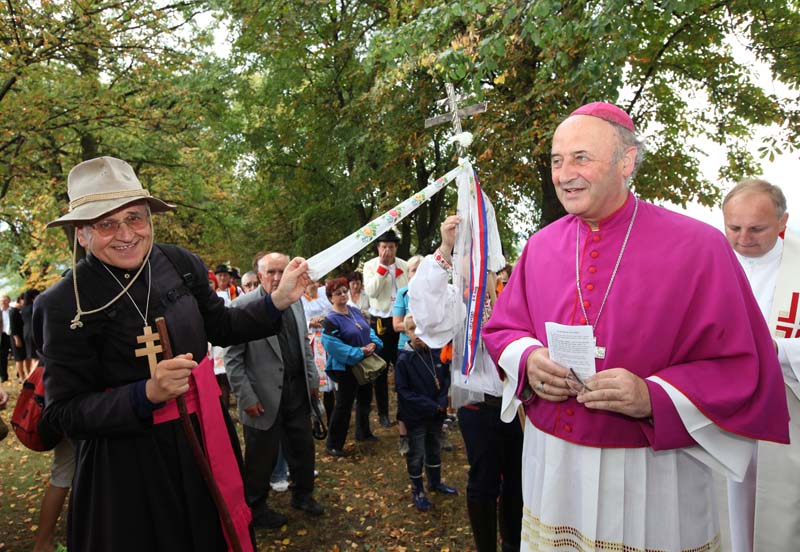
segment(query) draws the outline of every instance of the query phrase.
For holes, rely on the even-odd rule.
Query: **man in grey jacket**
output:
[[[260,339],[228,348],[225,353],[226,372],[237,398],[238,412],[244,427],[245,454],[244,463],[245,498],[253,513],[254,527],[278,528],[288,521],[286,516],[267,507],[270,476],[275,466],[279,445],[282,444],[293,482],[291,506],[314,516],[323,515],[323,507],[313,498],[315,454],[311,428],[311,400],[318,400],[318,377],[307,335],[307,324],[300,301],[283,311],[281,332],[275,336]],[[281,253],[260,253],[255,259],[261,287],[236,299],[231,305],[235,308],[260,299],[276,290],[289,260],[288,256]]]

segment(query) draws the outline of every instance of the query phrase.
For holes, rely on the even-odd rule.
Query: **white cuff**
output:
[[[519,367],[522,355],[530,347],[543,345],[540,341],[532,337],[523,337],[509,344],[502,353],[499,359],[498,365],[503,369],[505,376],[503,383],[503,394],[501,410],[501,420],[507,423],[511,422],[516,415],[519,405],[522,403],[516,395],[516,390],[519,383]]]
[[[661,386],[671,399],[686,429],[698,445],[681,449],[682,451],[698,460],[725,477],[738,482],[742,481],[757,445],[755,440],[727,432],[715,424],[698,409],[694,405],[686,396],[666,381],[657,376],[652,376],[647,379]]]

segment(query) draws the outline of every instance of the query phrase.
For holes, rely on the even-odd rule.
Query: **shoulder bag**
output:
[[[366,356],[358,363],[352,367],[352,372],[358,384],[363,385],[374,382],[387,367],[386,361],[378,355],[374,353],[372,355]]]

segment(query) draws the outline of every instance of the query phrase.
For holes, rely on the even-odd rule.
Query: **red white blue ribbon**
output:
[[[454,341],[454,366],[460,367],[461,374],[468,378],[481,356],[480,349],[483,345],[481,338],[482,330],[489,313],[487,305],[488,293],[488,271],[497,271],[504,265],[505,261],[502,255],[493,207],[481,187],[472,166],[462,160],[464,169],[456,178],[458,186],[458,204],[457,211],[461,221],[453,252],[453,283],[463,299],[466,312],[464,327],[457,332]]]

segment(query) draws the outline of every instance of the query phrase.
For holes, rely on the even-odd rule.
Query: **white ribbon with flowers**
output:
[[[472,168],[468,161],[462,159],[460,165],[439,178],[422,190],[418,192],[340,241],[308,259],[310,277],[316,281],[346,261],[365,248],[382,234],[398,223],[427,201],[464,171],[472,172]]]

